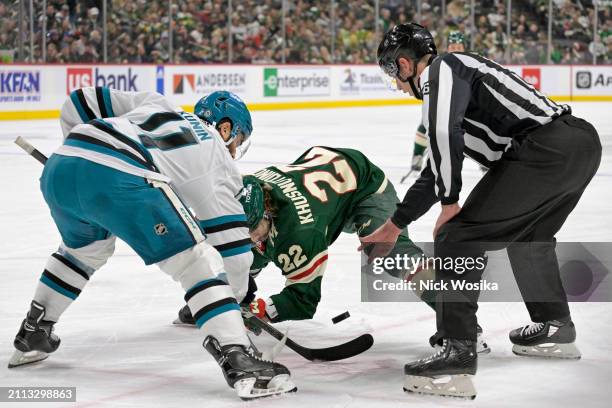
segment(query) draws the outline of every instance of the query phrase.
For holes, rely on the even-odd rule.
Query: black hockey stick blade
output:
[[[373,345],[374,341],[373,337],[369,334],[363,334],[356,338],[340,345],[324,348],[310,348],[300,345],[290,338],[286,338],[286,345],[298,354],[308,360],[313,361],[334,361],[346,359],[362,353],[366,351]],[[281,340],[285,335],[270,324],[266,322],[249,312],[243,311],[243,318],[249,322],[253,326],[258,327],[265,331],[277,340]]]
[[[374,340],[371,334],[363,334],[358,337],[340,345],[324,348],[307,348],[293,342],[292,341],[294,347],[291,346],[290,339],[287,339],[287,345],[305,358],[311,361],[337,361],[353,357],[367,351],[373,345]]]
[[[37,149],[28,142],[27,140],[20,136],[18,136],[14,142],[16,144],[42,164],[45,165],[48,158]]]

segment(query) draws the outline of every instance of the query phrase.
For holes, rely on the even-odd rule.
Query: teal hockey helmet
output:
[[[238,136],[242,139],[240,144],[242,156],[250,144],[250,137],[253,130],[251,115],[246,105],[241,98],[233,93],[226,91],[215,91],[199,100],[194,107],[194,114],[207,123],[217,127],[225,120],[229,120],[232,126],[230,138],[226,143],[227,146],[234,141]]]

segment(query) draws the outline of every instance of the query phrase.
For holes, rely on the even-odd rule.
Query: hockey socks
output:
[[[45,319],[49,321],[57,322],[61,315],[74,300],[78,297],[88,281],[93,270],[88,274],[85,267],[81,265],[73,258],[68,255],[64,255],[57,252],[50,256],[42,274],[33,299],[38,303],[44,306],[46,310]]]
[[[241,315],[239,306],[234,296],[230,286],[222,280],[214,278],[201,281],[196,284],[187,291],[185,298],[197,327],[203,331],[206,336],[214,336],[221,345],[236,344],[248,347],[250,343],[247,337],[246,332]]]

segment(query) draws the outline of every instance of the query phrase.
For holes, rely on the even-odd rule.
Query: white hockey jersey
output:
[[[246,293],[248,273],[252,260],[251,245],[244,211],[238,199],[243,187],[241,174],[218,132],[211,126],[206,125],[194,115],[176,108],[162,95],[151,92],[124,92],[101,87],[89,87],[73,91],[62,107],[60,121],[64,137],[64,144],[54,153],[62,155],[80,157],[131,174],[169,183],[184,203],[194,211],[206,236],[206,241],[217,249],[223,257],[225,270],[239,301]]]

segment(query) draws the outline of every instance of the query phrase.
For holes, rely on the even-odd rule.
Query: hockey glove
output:
[[[274,321],[278,314],[274,305],[271,299],[263,299],[259,298],[250,303],[249,308],[252,314],[256,316],[265,321]]]

